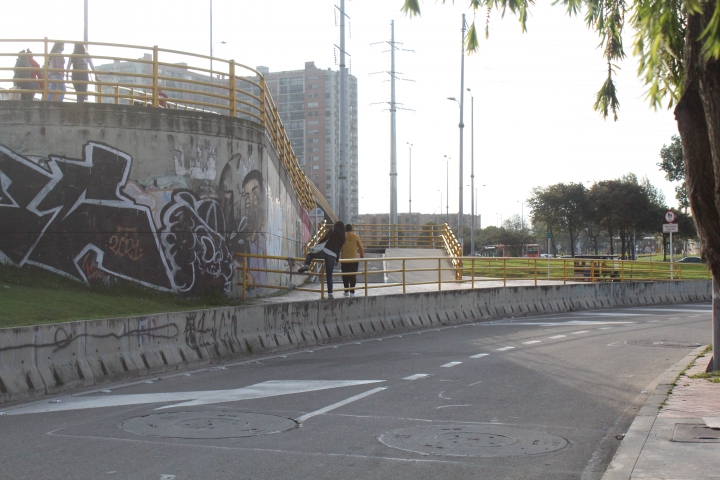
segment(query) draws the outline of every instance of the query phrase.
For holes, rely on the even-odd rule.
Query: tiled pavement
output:
[[[703,378],[689,378],[693,375],[705,372],[712,357],[711,355],[706,355],[697,359],[694,365],[681,377],[658,415],[659,418],[687,418],[720,417],[720,383],[715,383]]]

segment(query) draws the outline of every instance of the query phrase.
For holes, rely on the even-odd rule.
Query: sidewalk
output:
[[[689,376],[705,372],[711,359],[711,354],[699,357],[706,347],[700,347],[687,356],[659,379],[657,386],[645,405],[639,412],[623,440],[603,478],[607,480],[648,479],[699,479],[720,478],[720,383],[715,383],[703,378],[694,379]],[[678,378],[686,367],[692,364],[690,368]]]
[[[302,284],[302,288],[310,289],[314,292],[293,290],[272,296],[247,299],[247,303],[252,305],[280,303],[313,300],[320,300],[320,287],[318,283]],[[394,285],[386,286],[382,283],[368,283],[368,296],[403,294],[403,285]],[[502,279],[486,277],[475,277],[475,289],[504,287],[504,283]],[[451,290],[472,289],[472,284],[470,276],[463,276],[463,282],[441,283],[441,291]],[[437,282],[423,285],[406,285],[406,293],[419,293],[439,290]],[[535,286],[534,279],[513,280],[506,280],[506,287],[529,286]],[[335,298],[343,298],[341,277],[337,276],[333,281]],[[563,280],[544,280],[539,278],[536,285],[563,285]],[[365,296],[365,283],[358,282],[355,288],[357,297]],[[578,283],[569,281],[565,284],[573,284]],[[298,274],[292,277],[297,278]],[[327,290],[325,292],[327,299]]]

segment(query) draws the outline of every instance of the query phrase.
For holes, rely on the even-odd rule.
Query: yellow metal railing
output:
[[[674,264],[671,271],[670,264],[614,260],[552,259],[506,257],[500,258],[465,257],[437,257],[365,258],[339,261],[338,263],[361,262],[358,273],[333,273],[334,278],[357,274],[358,283],[354,290],[363,291],[366,297],[371,289],[401,287],[404,294],[408,286],[437,285],[437,290],[442,290],[444,284],[462,283],[471,288],[489,282],[501,283],[505,287],[509,282],[521,280],[537,286],[539,281],[548,284],[655,281],[680,281],[712,278],[710,272],[704,265],[688,265]],[[311,277],[319,277],[320,288],[252,284],[253,288],[292,290],[319,293],[321,298],[325,298],[325,278],[324,261],[315,260],[320,268],[307,274]],[[242,260],[240,268],[243,288],[242,299],[246,298],[246,287],[245,280],[250,272],[259,272],[289,274],[288,270],[261,269],[249,267],[248,258],[256,258],[287,261],[287,257],[235,254]],[[369,284],[369,275],[386,275],[390,273],[401,273],[401,282]],[[436,272],[432,280],[410,281],[416,272]],[[453,279],[443,278],[443,272],[458,272],[455,261],[461,265],[461,276],[453,275]],[[409,267],[409,262],[422,262],[433,266]],[[401,268],[384,268],[391,262],[400,262]],[[370,270],[369,264],[380,263],[380,268]],[[341,292],[349,290],[338,286],[335,291]],[[295,262],[303,263],[304,259],[295,258]],[[453,265],[446,265],[449,259]]]
[[[354,224],[354,231],[360,238],[366,248],[422,248],[426,249],[439,248],[443,248],[442,237],[442,225],[384,224]]]
[[[253,68],[228,60],[202,55],[154,47],[96,42],[85,42],[90,54],[72,54],[73,45],[84,42],[45,39],[0,39],[0,89],[4,89],[5,97],[40,95],[42,100],[48,100],[50,95],[86,96],[88,101],[98,103],[125,103],[150,107],[209,112],[254,120],[265,128],[286,169],[299,200],[307,211],[314,209],[318,201],[331,218],[336,216],[300,168],[263,75]],[[67,63],[68,58],[91,59],[94,64],[105,61],[112,62],[101,70],[72,70]],[[15,60],[21,58],[29,59],[32,55],[40,67],[15,66]],[[67,52],[51,53],[53,45],[63,43]],[[50,60],[60,58],[64,68],[50,68]],[[88,92],[75,92],[74,86],[87,85]],[[50,84],[71,87],[64,91],[50,88]],[[73,74],[89,75],[87,80],[72,79]],[[42,80],[15,77],[38,75]],[[30,48],[34,53],[17,53]]]

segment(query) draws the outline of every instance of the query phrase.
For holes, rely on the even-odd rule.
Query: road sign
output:
[[[671,210],[669,210],[665,212],[664,217],[666,223],[674,223],[676,219],[676,214]]]
[[[548,230],[547,234],[547,238],[549,239],[553,238],[553,236],[552,232],[549,232]]]
[[[322,220],[323,220],[325,215],[323,210],[319,208],[316,208],[310,212],[309,215],[310,219],[314,222],[318,222]]]
[[[665,223],[667,224],[663,224],[663,233],[678,233],[679,229],[678,230],[678,225],[673,223]]]

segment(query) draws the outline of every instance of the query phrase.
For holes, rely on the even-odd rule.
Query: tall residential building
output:
[[[325,197],[334,211],[338,214],[339,202],[340,122],[340,72],[329,69],[325,70],[317,68],[313,62],[306,62],[303,70],[272,72],[266,67],[257,67],[258,71],[264,75],[269,89],[279,111],[293,149],[304,172]],[[347,156],[348,166],[347,188],[350,217],[342,221],[356,223],[358,219],[358,125],[357,107],[358,103],[356,78],[348,73],[346,99],[348,107],[346,116],[349,148]]]

